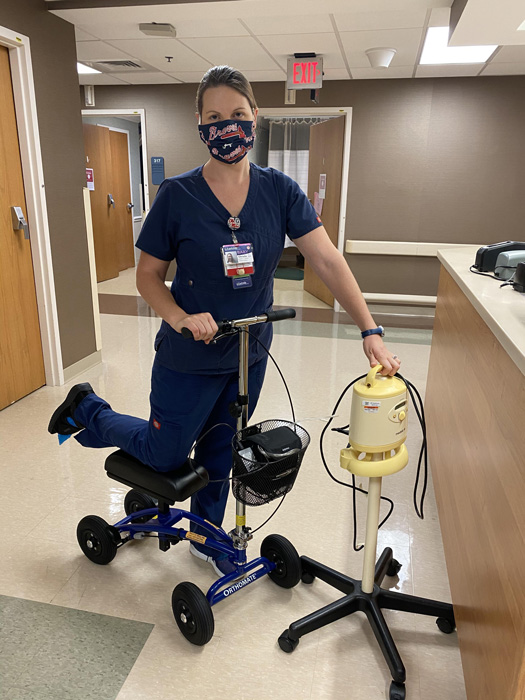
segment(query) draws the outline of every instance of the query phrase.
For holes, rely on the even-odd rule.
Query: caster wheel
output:
[[[405,685],[401,683],[397,683],[393,681],[390,686],[389,693],[389,700],[405,700],[406,696],[406,692]]]
[[[394,559],[392,559],[388,567],[387,572],[386,571],[387,576],[392,577],[396,576],[402,567],[401,563]]]
[[[272,534],[266,537],[261,544],[261,556],[268,559],[276,564],[276,568],[271,571],[268,575],[276,584],[284,588],[291,588],[298,584],[301,577],[301,568],[300,557],[292,544],[285,538],[279,535]]]
[[[307,572],[303,572],[301,575],[301,581],[306,584],[312,584],[315,579],[315,576]]]
[[[286,653],[292,653],[296,648],[299,643],[299,640],[293,640],[289,638],[288,634],[288,630],[285,630],[282,634],[278,639],[279,648]]]
[[[97,516],[85,516],[79,523],[77,527],[77,540],[84,554],[93,562],[97,564],[104,565],[110,563],[115,557],[120,539],[120,533],[101,518]]]
[[[143,510],[157,507],[157,503],[148,495],[134,489],[126,493],[124,501],[124,508],[127,515],[131,515],[135,512]],[[151,516],[143,516],[135,519],[131,522],[138,523],[145,523],[151,520]]]
[[[446,634],[450,634],[456,629],[455,623],[451,622],[448,618],[439,618],[435,621],[440,631]]]
[[[212,638],[214,631],[214,620],[212,610],[207,598],[197,586],[189,582],[182,582],[175,587],[172,594],[172,608],[176,623],[185,638],[194,645],[203,646]]]

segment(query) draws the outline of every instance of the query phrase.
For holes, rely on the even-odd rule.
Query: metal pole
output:
[[[249,335],[246,331],[246,326],[239,331],[239,395],[248,397],[248,367],[249,345]],[[235,533],[241,537],[243,533],[243,528],[246,523],[246,505],[237,500],[236,503],[236,522]],[[248,403],[242,405],[241,409],[241,413],[237,420],[237,430],[239,431],[246,427],[248,423]]]
[[[375,574],[375,567],[377,544],[382,477],[370,477],[369,481],[366,532],[364,551],[362,582],[362,591],[365,593],[372,593],[374,584]],[[372,461],[378,461],[382,459],[381,453],[372,456]]]

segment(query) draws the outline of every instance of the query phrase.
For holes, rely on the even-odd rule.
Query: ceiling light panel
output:
[[[367,49],[379,47],[388,47],[396,49],[396,54],[393,59],[392,66],[414,66],[417,56],[421,39],[421,29],[413,28],[387,31],[374,31],[340,32],[341,38],[350,68],[370,68],[370,63],[365,53]]]
[[[311,34],[333,32],[333,27],[328,13],[320,15],[301,14],[289,16],[257,17],[242,18],[244,22],[255,35],[260,36],[282,35],[295,34]]]
[[[336,13],[334,16],[339,31],[372,31],[396,29],[417,28],[421,28],[425,25],[426,15],[426,7],[421,9],[377,12],[366,12]]]
[[[210,62],[200,57],[176,39],[145,39],[141,40],[122,40],[112,41],[111,44],[127,54],[148,63],[158,70],[164,71],[168,69],[185,71],[200,70],[204,72],[211,66]],[[165,56],[172,56],[173,60],[169,64]]]
[[[223,37],[215,38],[184,39],[184,43],[199,54],[215,65],[227,64],[241,70],[271,70],[275,68],[275,62],[252,37],[239,37],[234,41],[226,41]]]
[[[421,65],[467,64],[472,63],[483,63],[488,60],[497,47],[497,45],[483,46],[468,46],[464,47],[452,46],[448,47],[449,27],[432,27],[428,29],[420,61]]]

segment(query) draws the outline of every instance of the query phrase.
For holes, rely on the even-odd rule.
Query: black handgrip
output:
[[[291,308],[285,308],[287,309],[276,310],[267,312],[267,322],[273,322],[291,318],[295,318],[296,314],[295,309]]]
[[[192,331],[189,328],[183,327],[181,329],[181,335],[186,339],[193,339],[193,335]]]

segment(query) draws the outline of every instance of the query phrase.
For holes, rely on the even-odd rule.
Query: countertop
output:
[[[459,248],[453,248],[438,250],[438,258],[444,267],[461,289],[519,369],[525,376],[525,293],[519,293],[510,286],[500,287],[503,282],[472,273],[469,269],[474,262],[478,246],[466,246]]]

